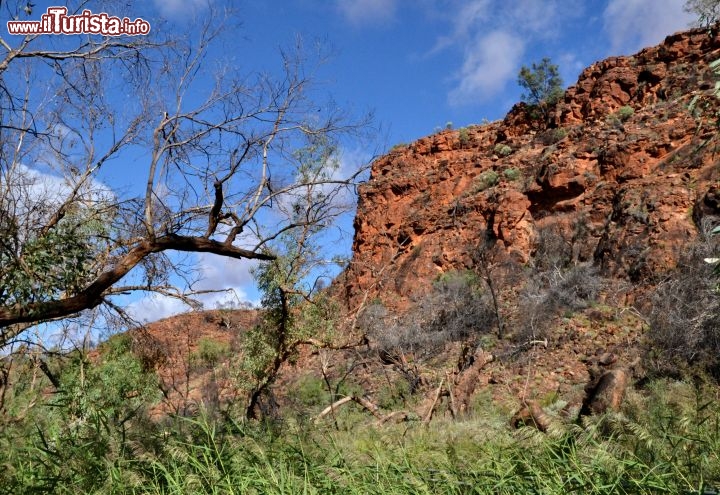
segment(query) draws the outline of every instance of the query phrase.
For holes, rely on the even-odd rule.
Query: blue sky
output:
[[[273,2],[230,1],[239,25],[232,47],[239,70],[272,69],[278,61],[278,48],[291,46],[298,35],[308,44],[319,40],[332,55],[319,74],[319,81],[341,106],[359,111],[374,110],[379,124],[386,130],[387,145],[415,140],[452,121],[455,127],[502,118],[522,94],[516,83],[518,68],[548,56],[559,65],[566,85],[573,84],[582,69],[592,63],[612,55],[631,54],[643,47],[658,43],[667,35],[686,28],[693,18],[682,10],[685,0],[289,0]],[[170,21],[162,29],[191,29],[193,24],[186,21],[189,9],[200,18],[207,14],[208,5],[220,6],[221,0],[154,0],[155,9],[150,14]]]
[[[298,0],[283,2],[246,2],[239,4],[238,11],[243,20],[250,63],[255,57],[272,58],[275,49],[299,33],[307,39],[325,39],[336,53],[324,70],[328,86],[340,104],[359,109],[372,108],[388,133],[388,144],[412,141],[451,121],[456,127],[501,118],[521,95],[515,80],[520,66],[548,56],[558,63],[567,86],[574,83],[583,67],[611,55],[627,54],[660,41],[667,35],[686,27],[692,18],[682,10],[683,0],[396,0]]]
[[[316,74],[320,98],[332,97],[339,106],[357,114],[373,110],[380,132],[375,143],[345,143],[343,162],[349,167],[367,160],[375,153],[429,134],[451,122],[456,127],[501,119],[522,94],[516,82],[520,67],[549,56],[559,66],[566,85],[573,85],[583,67],[612,55],[630,54],[688,26],[693,18],[682,10],[685,0],[289,0],[284,1],[156,0],[149,2],[121,2],[125,15],[149,19],[154,30],[176,34],[189,33],[199,24],[188,19],[204,19],[213,8],[231,7],[230,28],[207,64],[222,59],[238,72],[275,71],[279,68],[279,49],[293,45],[299,35],[307,46],[319,41],[331,56]],[[197,288],[235,288],[239,299],[258,301],[249,270],[251,264],[204,255],[195,260],[206,278]],[[153,296],[126,300],[137,318],[151,320],[185,309],[177,302]],[[99,179],[111,188],[129,190],[135,186],[134,172],[141,181],[147,172],[108,167]],[[345,231],[333,244],[337,253],[349,254],[352,236],[350,217],[343,223]],[[52,2],[37,2],[34,11],[38,18]],[[103,11],[92,1],[87,6],[96,13]],[[210,307],[222,300],[217,298],[205,300]]]

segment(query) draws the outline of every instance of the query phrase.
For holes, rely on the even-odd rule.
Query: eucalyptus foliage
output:
[[[550,58],[545,57],[540,63],[532,63],[531,67],[523,66],[518,75],[518,84],[526,91],[522,96],[523,101],[530,105],[537,106],[544,105],[551,106],[557,103],[562,97],[564,93],[563,86],[563,81],[560,75],[558,66],[552,63]]]

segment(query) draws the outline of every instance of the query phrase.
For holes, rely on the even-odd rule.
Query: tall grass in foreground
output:
[[[96,459],[105,469],[95,469],[94,485],[79,491],[77,485],[56,480],[52,488],[53,493],[168,494],[519,494],[701,493],[707,487],[720,485],[720,411],[715,389],[700,391],[684,383],[657,382],[644,393],[630,392],[624,412],[591,419],[581,425],[561,423],[547,435],[530,428],[513,431],[507,426],[507,414],[489,406],[463,421],[436,420],[428,428],[416,422],[374,428],[363,413],[349,409],[338,413],[340,430],[312,426],[300,420],[261,424],[212,421],[203,417],[180,420],[176,427],[166,431],[156,451],[136,451],[131,456]],[[3,461],[15,472],[12,493],[26,493],[18,481],[32,479],[35,492],[51,491],[42,483],[48,460],[29,449]]]
[[[421,426],[401,427],[378,430],[312,433],[303,437],[298,431],[262,441],[246,436],[224,447],[212,440],[202,445],[186,445],[182,455],[156,463],[152,488],[143,493],[238,493],[283,494],[287,493],[400,494],[542,493],[547,494],[668,493],[698,493],[705,480],[719,480],[711,465],[720,466],[717,433],[707,430],[694,438],[677,435],[653,438],[655,448],[634,449],[633,442],[626,443],[622,432],[607,437],[605,431],[614,429],[617,422],[627,428],[629,419],[620,416],[605,418],[584,428],[574,427],[547,435],[528,429],[517,432],[476,430],[474,421],[438,424],[430,431]],[[696,456],[678,459],[676,454],[693,450]],[[703,473],[693,466],[694,462],[708,469]]]

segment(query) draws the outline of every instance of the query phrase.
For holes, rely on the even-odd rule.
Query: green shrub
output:
[[[560,101],[564,94],[563,85],[563,81],[559,74],[559,69],[557,65],[551,63],[550,58],[544,58],[540,63],[533,63],[531,67],[523,66],[518,75],[518,84],[527,91],[522,95],[522,100],[529,105],[528,109],[530,118],[534,120],[548,117],[550,108],[554,106]]]
[[[513,151],[511,147],[505,144],[499,143],[495,145],[494,149],[494,153],[499,156],[504,157],[510,155]]]
[[[409,397],[410,393],[408,384],[406,380],[402,379],[391,382],[385,383],[378,391],[376,395],[376,401],[378,406],[387,410],[392,410],[401,408],[405,400]]]
[[[203,337],[198,342],[198,347],[197,351],[190,355],[190,359],[191,363],[210,366],[213,367],[219,363],[221,359],[228,356],[230,352],[230,344],[223,342],[219,342],[211,338]]]
[[[504,170],[503,174],[505,178],[511,181],[513,181],[517,180],[521,177],[521,173],[518,169],[514,168],[509,168],[505,170]]]
[[[695,400],[693,388],[665,382],[650,387],[646,398],[630,389],[628,402],[636,407],[628,413],[589,418],[580,425],[566,425],[558,418],[558,429],[544,434],[529,426],[512,433],[507,426],[508,411],[501,409],[489,394],[477,394],[477,412],[463,420],[434,419],[431,429],[412,422],[375,428],[369,425],[366,412],[352,417],[356,421],[333,432],[285,421],[281,428],[271,425],[236,425],[234,433],[202,419],[184,420],[183,430],[191,432],[190,441],[175,433],[168,441],[169,454],[161,457],[135,476],[144,476],[143,493],[313,493],[382,494],[431,493],[437,495],[475,493],[512,494],[538,493],[557,495],[570,493],[595,494],[714,493],[719,479],[717,399]],[[349,405],[342,414],[349,414]]]
[[[566,130],[562,128],[554,129],[552,133],[553,143],[556,143],[560,141],[565,138],[568,134]]]
[[[13,380],[11,392],[4,397],[4,410],[0,415],[0,493],[122,493],[108,489],[111,484],[128,486],[128,479],[136,476],[129,471],[123,473],[119,466],[126,466],[139,456],[154,450],[156,427],[148,418],[146,412],[159,396],[158,381],[155,373],[145,373],[139,359],[129,351],[131,340],[126,334],[112,338],[102,346],[92,362],[84,352],[77,351],[61,357],[50,355],[38,356],[52,373],[56,382],[51,394],[41,375],[34,375],[31,368],[24,369]],[[25,364],[25,358],[16,356],[12,359]]]
[[[551,145],[557,143],[563,139],[567,136],[567,130],[563,128],[556,128],[550,129],[538,134],[538,140],[545,145]]]
[[[622,106],[615,114],[619,120],[623,122],[628,120],[634,113],[634,109],[630,106]]]
[[[478,276],[471,270],[458,270],[460,271],[451,270],[438,275],[433,282],[433,287],[438,287],[452,285],[466,285],[473,286],[478,284],[479,282]]]
[[[306,407],[324,406],[330,404],[330,397],[325,383],[323,379],[312,374],[308,374],[299,379],[291,391],[290,396],[296,400],[302,405]]]
[[[546,57],[539,63],[533,63],[531,68],[523,65],[518,75],[518,84],[527,91],[522,96],[523,101],[531,105],[538,105],[542,104],[553,105],[559,101],[565,92],[562,90],[563,81],[559,74],[559,69],[556,64],[552,64],[551,59]]]
[[[409,145],[406,143],[397,143],[391,148],[390,152],[399,152],[404,150],[408,148]]]
[[[488,170],[483,172],[476,178],[475,185],[475,191],[480,192],[485,190],[496,185],[499,179],[498,173],[493,170]]]
[[[351,404],[338,411],[338,426],[331,430],[332,420],[316,426],[301,418],[285,417],[281,421],[247,422],[209,417],[201,407],[198,416],[167,421],[163,429],[124,437],[138,426],[136,417],[125,422],[126,428],[111,434],[118,425],[111,410],[98,417],[67,415],[63,405],[31,411],[33,418],[14,417],[0,433],[3,468],[0,472],[0,493],[106,493],[111,494],[250,493],[445,494],[486,493],[509,494],[596,494],[715,493],[720,484],[720,408],[716,388],[698,381],[650,380],[640,389],[628,387],[621,412],[569,421],[556,412],[562,402],[554,391],[537,398],[554,421],[550,431],[543,433],[530,426],[511,432],[507,422],[517,404],[495,399],[489,387],[473,395],[467,415],[449,421],[439,413],[450,405],[441,403],[429,429],[412,415],[406,423],[377,426],[375,418]],[[407,387],[402,381],[391,380],[375,395],[375,402],[389,410],[400,410]],[[300,380],[300,393],[307,403],[323,403],[321,379],[309,374]],[[31,425],[30,436],[18,435],[21,420]],[[118,417],[124,421],[137,405],[133,403]],[[140,443],[147,437],[155,439],[152,449]],[[447,279],[463,280],[467,276],[460,271]],[[90,384],[96,379],[94,372],[84,378]],[[40,440],[33,428],[46,432]]]
[[[467,128],[463,127],[459,131],[458,135],[460,144],[464,147],[465,146],[469,143],[470,138],[469,137],[469,133]]]

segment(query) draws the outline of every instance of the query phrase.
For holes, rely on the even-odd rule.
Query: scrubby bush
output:
[[[459,138],[459,142],[462,147],[464,147],[468,145],[470,140],[469,133],[467,128],[463,127],[463,128],[459,129],[458,138]]]
[[[307,374],[298,380],[289,393],[290,398],[298,401],[303,406],[307,408],[323,405],[327,405],[331,400],[330,396],[325,383],[322,378],[315,376],[311,374]]]
[[[606,123],[613,128],[622,131],[625,129],[623,123],[627,121],[634,113],[634,109],[629,106],[623,106],[615,112],[609,115],[606,120]]]
[[[589,262],[580,263],[574,260],[572,243],[558,227],[545,227],[539,231],[536,240],[536,248],[526,284],[520,294],[522,310],[519,315],[517,338],[522,341],[545,337],[553,319],[563,312],[573,312],[586,308],[596,299],[604,284],[598,268]]]
[[[190,359],[191,363],[201,366],[207,366],[212,367],[218,364],[222,359],[230,354],[230,345],[224,342],[220,342],[211,338],[203,337],[198,342],[198,347],[197,351],[190,355]]]
[[[499,179],[499,174],[493,170],[488,170],[481,173],[475,180],[475,192],[481,192],[487,189],[496,185]]]
[[[528,104],[531,116],[535,115],[546,118],[548,115],[548,108],[557,104],[564,95],[563,85],[563,81],[559,74],[559,69],[557,65],[553,64],[549,58],[545,58],[539,63],[533,63],[531,67],[523,66],[518,75],[518,84],[527,91],[522,95],[522,100]]]
[[[409,145],[406,143],[397,143],[391,148],[390,152],[393,153],[397,152],[401,152],[407,149]]]
[[[511,147],[505,144],[499,143],[495,145],[494,150],[493,150],[496,155],[503,157],[510,155],[513,151]]]
[[[624,106],[619,109],[618,110],[615,115],[616,115],[619,120],[623,122],[628,120],[629,118],[633,116],[634,112],[634,109],[630,106]]]
[[[518,75],[518,84],[527,91],[522,96],[523,101],[531,105],[537,105],[544,103],[551,105],[557,103],[562,96],[564,92],[562,88],[563,82],[559,74],[559,69],[556,64],[552,64],[551,59],[546,57],[539,63],[533,63],[531,68],[523,65]]]
[[[6,356],[4,361],[14,373],[9,382],[0,383],[2,395],[7,401],[0,410],[0,462],[4,468],[0,472],[0,493],[107,493],[109,484],[128,482],[119,473],[119,466],[126,465],[155,450],[157,425],[149,420],[147,410],[158,398],[159,393],[157,377],[154,372],[144,372],[142,363],[131,351],[132,339],[127,333],[110,339],[99,348],[91,360],[85,352],[76,351],[62,357],[58,353]],[[42,362],[46,373],[38,373],[37,362]]]
[[[520,294],[521,308],[518,329],[518,339],[522,341],[545,338],[554,319],[562,313],[576,311],[587,308],[596,298],[603,286],[603,281],[598,268],[589,263],[583,263],[564,269],[558,268],[545,272],[536,272],[531,276]]]
[[[562,128],[555,128],[553,129],[548,129],[542,132],[537,135],[538,140],[544,145],[549,146],[559,142],[567,136],[567,131]]]
[[[711,237],[701,236],[700,240],[687,246],[681,256],[676,267],[657,286],[649,302],[648,316],[650,327],[648,334],[649,342],[649,365],[658,373],[679,376],[692,365],[700,369],[704,369],[716,379],[720,381],[720,297],[718,293],[718,280],[714,272],[714,265],[706,262],[705,258],[713,258],[717,256],[719,244],[717,240]]]
[[[382,316],[384,312],[378,305],[370,306],[362,317],[363,324],[373,323],[365,329],[377,343],[382,352],[389,354],[413,354],[417,360],[433,355],[447,343],[461,341],[487,333],[494,327],[495,319],[491,298],[483,289],[482,282],[470,271],[445,273],[433,283],[432,290],[413,304],[412,308],[401,318],[394,318],[390,321]]]
[[[503,175],[504,175],[506,179],[513,181],[517,180],[521,178],[521,172],[516,168],[509,168],[505,170],[504,169]]]

